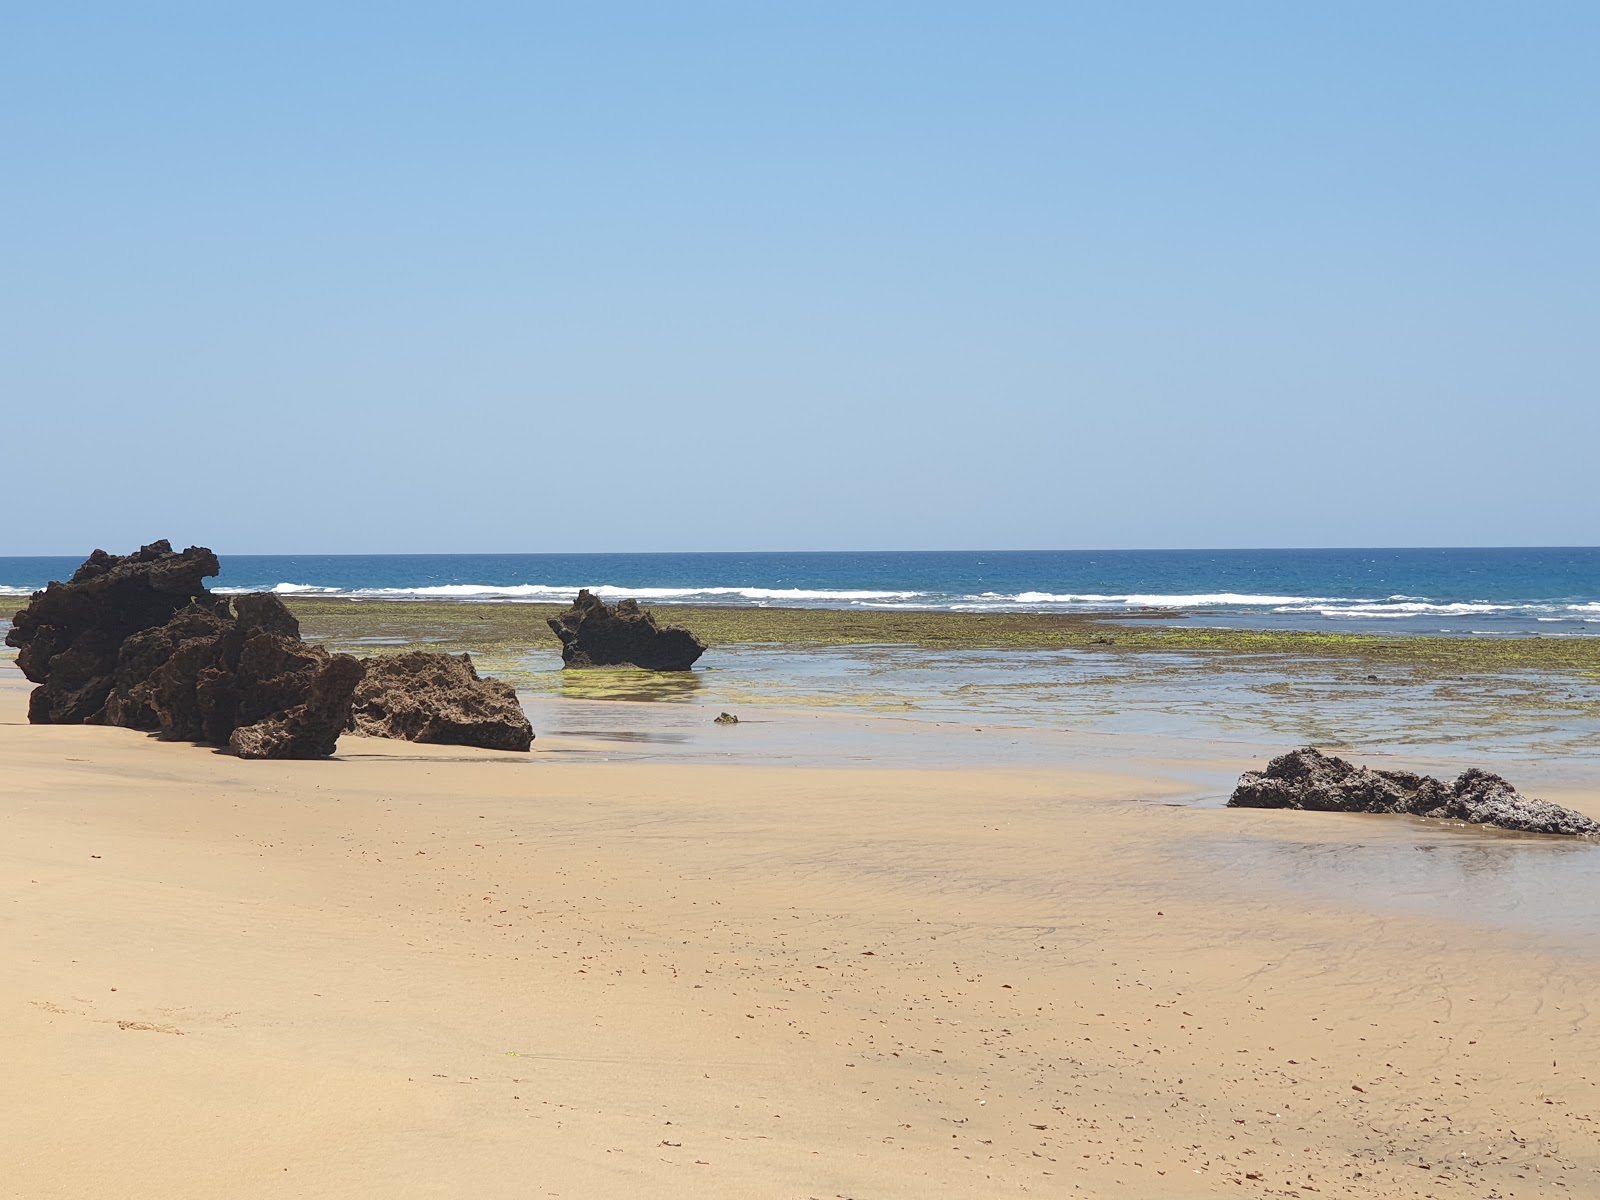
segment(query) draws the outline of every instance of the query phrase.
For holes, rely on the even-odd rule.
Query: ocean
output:
[[[1600,636],[1600,547],[1512,548],[732,553],[221,556],[220,592],[260,590],[372,600],[419,599],[562,603],[584,586],[609,599],[633,596],[648,604],[738,605],[942,609],[966,611],[1168,611],[1177,620],[1210,625],[1460,635]],[[74,557],[0,557],[0,595],[24,596],[52,579],[67,578],[82,559]]]

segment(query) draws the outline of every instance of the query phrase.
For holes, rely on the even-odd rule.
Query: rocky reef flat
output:
[[[692,673],[655,676],[638,670],[564,671],[560,643],[546,623],[565,610],[551,605],[446,601],[374,601],[288,596],[306,637],[333,650],[368,656],[419,648],[470,654],[481,668],[514,684],[526,697],[699,701],[729,709],[760,703],[1057,728],[1188,737],[1256,737],[1271,748],[1312,742],[1329,747],[1446,755],[1471,745],[1492,756],[1572,755],[1600,759],[1600,639],[1324,634],[1176,626],[1170,611],[1118,619],[1098,615],[662,605],[654,610],[661,622],[682,625],[710,647]]]
[[[1600,638],[1456,637],[1219,628],[1184,624],[1170,609],[1118,613],[963,612],[899,609],[662,605],[653,610],[660,619],[684,626],[708,645],[899,645],[941,649],[1032,649],[1077,648],[1098,653],[1200,653],[1228,656],[1320,657],[1368,668],[1389,666],[1443,674],[1507,670],[1555,670],[1600,673]],[[310,635],[336,643],[384,638],[486,648],[509,645],[560,650],[560,641],[546,625],[567,610],[565,605],[441,600],[362,600],[289,595],[283,598]]]

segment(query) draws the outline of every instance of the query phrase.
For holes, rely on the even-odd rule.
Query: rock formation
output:
[[[330,655],[319,647],[308,647],[300,642],[299,647],[315,658],[312,662],[288,660],[292,670],[278,678],[303,682],[304,701],[232,730],[227,744],[241,758],[309,758],[331,756],[348,721],[352,694],[364,671],[361,663],[349,655]]]
[[[433,652],[413,651],[368,659],[365,677],[356,688],[349,728],[361,735],[513,751],[528,751],[535,734],[510,684],[479,677],[468,655],[452,656]]]
[[[571,668],[630,665],[654,671],[684,671],[689,669],[707,648],[691,631],[679,626],[658,626],[652,613],[639,608],[636,600],[626,599],[610,607],[588,591],[581,590],[571,608],[547,622],[562,642],[565,667]]]
[[[352,700],[365,672],[361,661],[302,642],[295,616],[271,593],[217,597],[201,582],[221,569],[214,553],[194,546],[179,554],[161,540],[121,558],[97,550],[66,583],[53,582],[17,614],[5,641],[19,649],[18,665],[37,686],[30,699],[29,718],[34,723],[109,724],[159,733],[164,738],[224,746],[245,758],[305,758],[329,756],[347,726],[371,735],[525,751],[532,741],[532,730],[509,684],[478,678],[468,659],[420,652],[378,659],[362,695],[362,716],[352,719]]]
[[[16,614],[5,643],[19,649],[17,664],[27,678],[39,685],[30,696],[29,721],[44,724],[79,723],[99,718],[110,692],[122,645],[130,635],[163,624],[193,603],[216,604],[200,581],[220,570],[213,552],[196,546],[176,554],[165,539],[143,547],[136,554],[116,556],[97,549],[66,583],[54,582],[33,596],[28,606]]]
[[[208,592],[201,581],[220,569],[209,549],[192,547],[178,555],[162,540],[121,558],[97,550],[66,583],[52,583],[15,616],[7,642],[20,648],[19,665],[38,686],[30,698],[29,719],[35,723],[102,723],[158,732],[164,737],[228,746],[244,757],[319,757],[331,754],[348,719],[351,696],[362,671],[359,661],[302,643],[295,619],[274,595],[239,596],[231,603]]]
[[[721,725],[735,725],[739,723],[739,718],[735,715],[724,711],[712,722]]]
[[[361,663],[347,655],[334,655],[300,641],[297,622],[275,595],[257,594],[236,597],[232,613],[195,603],[161,626],[136,633],[124,643],[102,719],[107,723],[157,731],[165,738],[229,746],[243,758],[307,758],[329,756],[348,721],[353,691],[362,674]]]
[[[1505,779],[1474,767],[1464,772],[1452,783],[1410,772],[1377,770],[1353,764],[1308,747],[1273,758],[1264,771],[1244,773],[1228,803],[1231,807],[1281,808],[1341,812],[1390,813],[1463,821],[1525,832],[1570,835],[1600,835],[1600,823],[1582,814],[1545,801],[1524,797]]]

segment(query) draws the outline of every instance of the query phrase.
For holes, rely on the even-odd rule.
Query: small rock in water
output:
[[[714,723],[721,725],[734,725],[739,723],[739,719],[736,715],[726,712],[722,712],[718,717],[714,719]]]
[[[1410,772],[1377,770],[1353,764],[1309,746],[1274,758],[1262,772],[1245,772],[1227,804],[1231,807],[1282,808],[1317,811],[1403,814],[1481,824],[1523,832],[1568,835],[1600,836],[1600,821],[1546,801],[1524,797],[1505,779],[1475,767],[1465,771],[1452,783]]]

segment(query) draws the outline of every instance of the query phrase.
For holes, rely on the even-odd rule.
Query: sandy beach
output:
[[[1600,943],[1459,913],[1418,914],[1352,890],[1292,888],[1251,868],[1287,841],[1496,849],[1508,839],[1398,819],[1227,810],[1193,803],[1193,772],[1145,759],[1131,767],[822,768],[604,759],[602,743],[544,734],[527,756],[346,738],[333,762],[250,762],[116,728],[26,726],[21,681],[9,666],[0,694],[0,794],[6,825],[0,993],[8,1055],[0,1193],[9,1197],[565,1196],[900,1197],[1014,1194],[1489,1196],[1600,1195],[1600,1033],[1592,1019]],[[1600,813],[1600,791],[1578,786],[1558,798]]]
[[[6,518],[0,544],[0,1200],[1210,1200],[1600,1200],[1600,307],[1600,3],[1512,4],[107,4],[10,5],[0,95]]]

